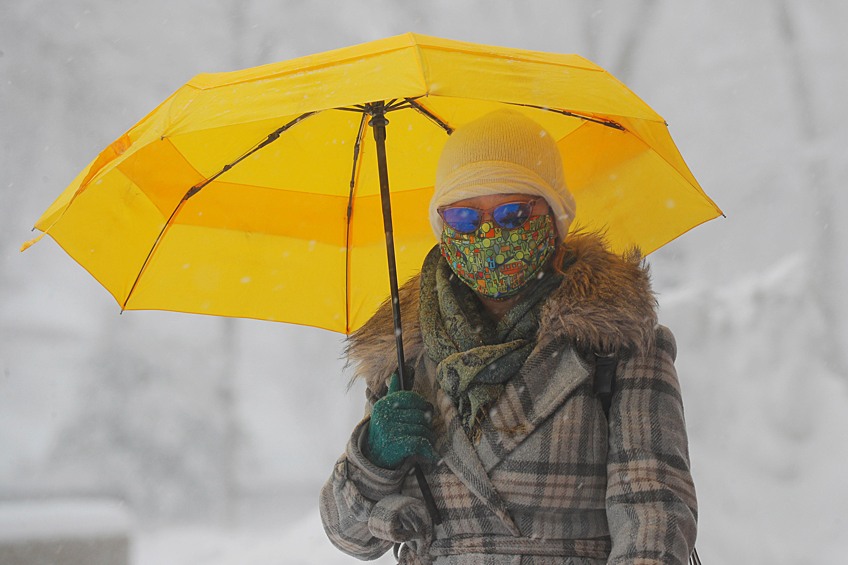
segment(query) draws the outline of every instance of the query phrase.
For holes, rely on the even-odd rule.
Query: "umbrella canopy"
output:
[[[386,148],[399,280],[405,280],[419,269],[425,253],[436,243],[427,215],[438,156],[449,134],[456,128],[505,105],[526,114],[554,135],[564,160],[566,181],[578,204],[575,226],[604,230],[614,251],[637,245],[647,254],[697,225],[722,214],[697,183],[674,144],[663,119],[612,75],[582,57],[486,46],[410,34],[241,71],[198,75],[108,147],[85,168],[36,223],[106,288],[124,309],[154,309],[264,319],[309,325],[346,333],[358,329],[390,294],[374,130],[368,124],[377,102],[388,120]]]

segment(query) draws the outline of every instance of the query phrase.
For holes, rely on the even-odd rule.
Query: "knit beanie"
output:
[[[464,199],[485,195],[515,193],[542,196],[552,209],[560,243],[565,238],[576,211],[575,202],[565,183],[561,156],[552,136],[537,123],[515,110],[500,110],[484,116],[457,129],[444,145],[437,167],[434,194],[429,205],[429,220],[437,238],[441,237],[443,222],[437,211],[439,207]]]

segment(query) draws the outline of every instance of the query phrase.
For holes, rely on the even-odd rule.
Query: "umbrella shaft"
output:
[[[370,124],[373,128],[377,154],[382,210],[385,231],[392,306],[398,363],[398,373],[401,389],[406,390],[408,383],[405,378],[405,363],[403,347],[401,316],[392,222],[387,162],[385,145],[387,120],[385,116],[385,107],[383,102],[367,105],[371,116]],[[436,505],[435,500],[420,465],[414,464],[414,472],[427,508],[434,524],[438,525],[442,523],[441,515]]]
[[[373,128],[376,147],[383,219],[386,242],[390,287],[398,363],[398,374],[401,388],[405,390],[407,386],[400,307],[393,231],[386,151],[385,145],[387,120],[384,114],[385,108],[383,103],[376,103],[371,106],[371,116],[370,124]]]

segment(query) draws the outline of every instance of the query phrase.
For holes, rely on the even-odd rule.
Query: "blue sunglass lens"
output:
[[[497,224],[506,229],[514,229],[520,227],[529,219],[532,207],[532,202],[525,202],[521,203],[507,203],[496,207],[492,212],[492,216]]]
[[[444,209],[442,213],[443,220],[453,229],[461,233],[467,233],[475,231],[480,224],[481,216],[480,212],[474,208],[458,207]]]

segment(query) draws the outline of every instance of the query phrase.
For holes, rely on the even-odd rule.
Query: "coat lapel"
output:
[[[520,531],[511,517],[502,498],[493,485],[475,449],[462,426],[460,417],[452,401],[432,379],[430,392],[434,406],[438,413],[434,419],[436,442],[435,448],[442,458],[444,462],[459,479],[504,525],[512,535],[520,535]],[[433,366],[423,374],[431,375],[436,374]]]
[[[428,393],[438,413],[434,419],[437,442],[435,446],[443,461],[471,492],[493,512],[514,535],[519,535],[519,531],[511,517],[502,498],[491,482],[488,474],[542,424],[591,373],[573,349],[558,339],[538,347],[530,356],[519,374],[507,383],[503,392],[482,425],[482,437],[477,445],[472,444],[462,425],[459,415],[453,402],[436,383],[434,379],[415,384],[430,388]],[[422,361],[426,367],[418,367],[418,375],[435,375],[435,368],[426,356]]]
[[[572,394],[575,389],[589,377],[590,371],[572,348],[558,339],[538,347],[531,355],[518,375],[507,383],[503,392],[482,424],[482,437],[476,449],[482,464],[487,473],[493,469],[528,437]]]

